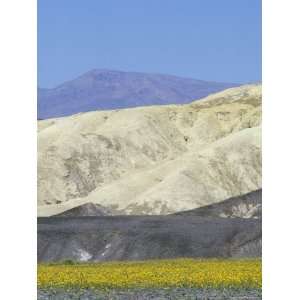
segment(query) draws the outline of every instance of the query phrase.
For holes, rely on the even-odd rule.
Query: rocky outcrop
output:
[[[239,196],[228,199],[224,201],[206,206],[191,210],[177,213],[177,215],[192,216],[214,217],[231,218],[237,217],[242,218],[262,218],[262,189],[260,189],[255,191]]]
[[[112,212],[98,204],[91,203],[88,203],[75,207],[62,213],[55,215],[55,217],[79,217],[98,216],[103,216],[112,214]]]

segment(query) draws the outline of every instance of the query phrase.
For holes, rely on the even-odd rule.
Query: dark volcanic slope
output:
[[[231,87],[238,86],[237,84],[212,82],[183,78],[167,75],[115,71],[109,70],[97,69],[88,72],[77,78],[71,81],[66,82],[53,89],[38,89],[38,119],[44,119],[70,115],[81,112],[142,106],[159,104],[186,103],[204,97],[208,95]]]
[[[203,216],[233,218],[231,217],[250,218],[261,218],[262,214],[261,207],[262,209],[262,189],[260,189],[241,196],[233,197],[224,201],[210,205],[187,211],[176,213],[176,215],[195,216]]]
[[[54,216],[57,217],[74,217],[93,216],[99,216],[112,215],[111,211],[104,207],[98,204],[91,203],[88,203],[75,207],[71,209],[57,215]]]
[[[69,259],[80,261],[136,260],[163,258],[190,257],[252,257],[261,255],[261,223],[259,219],[223,218],[211,218],[172,216],[121,216],[109,217],[62,218],[54,217],[38,219],[38,261],[58,261]]]

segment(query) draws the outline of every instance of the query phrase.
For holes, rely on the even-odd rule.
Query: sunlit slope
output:
[[[109,208],[116,213],[135,214],[155,214],[170,213],[194,208],[223,200],[232,196],[243,194],[261,187],[261,147],[260,134],[261,112],[261,85],[248,85],[237,88],[233,88],[187,105],[156,106],[112,111],[101,111],[86,113],[64,118],[54,119],[39,122],[38,144],[38,203],[39,215],[52,215],[82,204],[90,202],[98,203]]]

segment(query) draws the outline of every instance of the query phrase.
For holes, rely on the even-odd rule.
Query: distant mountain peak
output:
[[[130,72],[115,70],[97,68],[89,71],[76,78],[51,89],[38,88],[38,119],[43,119],[66,116],[82,112],[101,110],[107,110],[152,105],[179,104],[187,103],[197,99],[203,98],[212,93],[218,92],[228,88],[238,86],[238,84],[212,82],[179,77],[171,75],[143,73],[139,72]]]

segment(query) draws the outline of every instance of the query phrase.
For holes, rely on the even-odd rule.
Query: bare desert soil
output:
[[[181,288],[177,289],[152,289],[142,290],[144,289],[136,290],[111,290],[106,292],[97,290],[76,290],[76,289],[65,291],[67,290],[38,290],[38,300],[79,300],[153,300],[184,300],[182,299],[196,300],[257,300],[261,299],[261,290],[250,289],[246,290],[241,289],[239,290],[233,290],[225,289],[227,290],[202,289]]]

